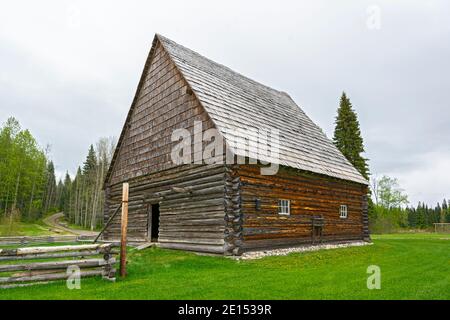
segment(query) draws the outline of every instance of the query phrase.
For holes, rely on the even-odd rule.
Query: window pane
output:
[[[290,205],[290,201],[288,200],[287,200],[282,199],[278,200],[278,213],[281,214],[289,215],[290,213],[289,207]]]
[[[343,218],[347,218],[348,210],[348,209],[347,205],[341,205],[340,208],[340,217]]]

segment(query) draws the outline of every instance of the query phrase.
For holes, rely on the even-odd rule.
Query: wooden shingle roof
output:
[[[268,87],[250,79],[238,73],[160,35],[155,36],[159,40],[187,81],[216,126],[227,142],[245,139],[257,141],[257,136],[243,132],[250,128],[266,132],[275,129],[279,129],[279,140],[278,144],[279,154],[278,160],[262,154],[256,155],[259,160],[276,162],[282,165],[302,170],[363,184],[368,184],[367,180],[358,172],[326,136],[322,130],[314,123],[292,99],[288,94]],[[241,156],[246,156],[248,151],[238,148],[235,153]]]

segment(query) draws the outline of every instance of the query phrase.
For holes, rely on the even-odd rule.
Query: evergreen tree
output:
[[[71,186],[72,182],[70,176],[68,172],[66,172],[66,173],[63,184],[63,189],[61,197],[60,208],[64,213],[66,217],[67,220],[70,220],[69,213],[70,215],[70,202]]]
[[[417,226],[417,210],[414,208],[407,208],[408,216],[408,221],[409,227],[416,228]]]
[[[433,211],[431,212],[433,212],[431,224],[432,226],[435,223],[439,223],[440,221],[442,210],[441,205],[442,204],[438,203],[437,204]]]
[[[64,211],[67,221],[77,225],[92,229],[102,225],[103,221],[104,196],[102,188],[106,173],[110,163],[115,146],[115,138],[101,138],[97,143],[95,148],[92,144],[89,148],[88,153],[82,167],[78,167],[76,174],[72,180],[67,172],[64,181],[64,191],[63,195],[64,199]]]
[[[449,203],[448,201],[444,199],[443,204],[443,208],[444,214],[443,212],[444,218],[441,222],[448,223],[450,223],[450,210]]]
[[[361,174],[364,178],[369,179],[369,168],[367,162],[368,160],[361,155],[364,153],[364,145],[359,123],[356,112],[353,109],[351,102],[344,92],[341,97],[337,116],[335,122],[335,128],[333,141],[336,146],[348,160]]]
[[[450,201],[447,200],[446,202],[447,206],[447,210],[445,210],[445,217],[444,222],[446,223],[450,223]]]
[[[93,172],[96,170],[97,163],[97,159],[95,151],[93,145],[90,145],[90,146],[87,157],[83,165],[83,174],[88,176]]]
[[[82,217],[83,201],[82,197],[84,186],[84,177],[82,173],[82,171],[80,167],[78,167],[77,173],[74,180],[74,187],[73,198],[74,208],[73,212],[74,220],[73,222],[78,225],[82,225]]]
[[[419,201],[417,208],[417,222],[416,227],[420,228],[424,228],[426,224],[425,223],[426,218],[425,215],[426,215],[425,210],[425,204],[420,202]]]
[[[55,205],[56,209],[61,210],[62,206],[62,197],[64,189],[64,187],[63,183],[61,179],[59,179],[56,188],[56,194]]]
[[[46,182],[45,194],[44,199],[44,213],[48,212],[49,210],[54,208],[56,206],[57,194],[57,189],[54,165],[52,161],[49,161],[47,165]]]
[[[447,200],[444,199],[442,202],[442,206],[441,215],[440,220],[439,218],[440,222],[446,223],[445,222],[445,218],[447,214],[448,210],[448,207]]]

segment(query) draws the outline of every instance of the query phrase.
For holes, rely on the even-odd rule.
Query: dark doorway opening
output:
[[[149,229],[150,233],[150,237],[149,237],[152,242],[158,242],[159,233],[160,213],[160,208],[159,203],[155,204],[151,204],[151,217],[150,219],[151,225]]]

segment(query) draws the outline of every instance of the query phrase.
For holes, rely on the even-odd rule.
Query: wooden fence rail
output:
[[[52,281],[67,279],[71,275],[65,272],[70,267],[78,267],[80,271],[79,276],[84,277],[101,276],[105,279],[114,281],[116,272],[115,267],[116,260],[114,256],[118,252],[113,249],[115,244],[87,244],[85,245],[55,246],[45,247],[31,247],[8,249],[0,249],[0,263],[7,261],[7,264],[0,264],[0,288],[9,288],[19,286],[26,286],[44,282],[45,283]],[[55,261],[47,261],[39,262],[33,261],[41,259],[52,259]],[[16,263],[21,260],[33,260],[30,262]],[[59,260],[62,258],[73,258],[70,260]],[[9,274],[1,276],[2,273],[9,273]],[[9,263],[13,260],[13,264]]]
[[[18,244],[23,245],[34,243],[47,243],[70,242],[76,242],[91,241],[96,237],[92,236],[72,235],[61,235],[57,236],[18,236],[4,237],[0,237],[0,245],[14,245]]]

